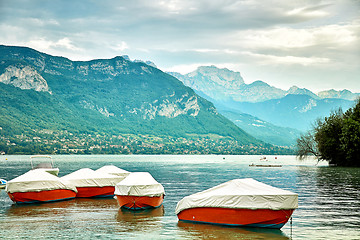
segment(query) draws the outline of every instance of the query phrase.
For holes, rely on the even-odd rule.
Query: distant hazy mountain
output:
[[[323,92],[318,95],[305,88],[299,88],[295,86],[286,91],[269,85],[262,81],[256,81],[250,84],[245,84],[243,79],[239,73],[226,69],[219,69],[214,66],[209,67],[201,67],[191,73],[184,75],[177,73],[170,73],[179,79],[186,85],[192,88],[201,96],[214,103],[217,108],[221,113],[243,129],[252,135],[267,142],[278,145],[294,145],[296,138],[300,135],[300,131],[308,130],[317,118],[329,115],[332,110],[337,110],[340,106],[344,111],[353,105],[352,100],[359,94],[354,94],[346,90],[339,92],[333,90]],[[224,76],[237,76],[232,78]]]
[[[182,74],[171,72],[173,73],[169,73],[182,81],[185,85],[190,87],[195,90],[202,92],[208,96],[215,99],[231,99],[231,96],[235,95],[239,90],[244,83],[243,79],[240,74],[241,73],[230,71],[227,69],[220,69],[214,66],[203,66],[205,67],[200,67],[195,71],[185,75],[180,75]]]
[[[299,95],[307,95],[315,99],[319,99],[323,97],[320,97],[311,91],[305,88],[299,88],[296,86],[291,87],[287,92],[287,96],[288,94]]]
[[[336,110],[341,107],[344,111],[353,106],[354,102],[352,101],[341,99],[315,99],[307,95],[294,95],[290,94],[280,99],[275,99],[262,102],[251,103],[247,102],[241,102],[231,103],[231,109],[235,109],[239,112],[246,113],[271,123],[279,126],[298,129],[298,130],[305,131],[311,128],[311,126],[317,118],[328,116],[330,112]]]
[[[83,62],[70,60],[62,57],[55,57],[24,47],[18,47],[0,46],[0,82],[2,94],[0,96],[1,105],[0,112],[1,133],[6,133],[28,131],[38,131],[42,129],[63,130],[86,132],[106,132],[110,134],[151,134],[155,136],[202,137],[206,136],[218,138],[231,138],[242,144],[249,144],[258,145],[262,143],[246,133],[217,112],[213,104],[199,96],[191,89],[185,86],[177,79],[153,67],[141,62],[129,61],[122,57],[116,57],[112,59],[95,60]],[[229,76],[223,79],[219,78],[215,81],[230,81],[229,88],[240,79]],[[235,73],[234,77],[240,75]]]
[[[232,121],[238,126],[257,138],[269,143],[280,146],[295,146],[297,138],[299,137],[302,132],[296,129],[292,128],[280,127],[270,123],[248,114],[241,113],[240,111],[232,110],[225,110],[219,109],[219,112]]]
[[[271,99],[275,99],[280,98],[286,95],[286,92],[278,88],[271,86],[266,83],[262,81],[256,81],[250,84],[244,84],[241,89],[238,90],[232,97],[233,100],[239,102],[260,102],[265,101]]]
[[[225,100],[230,100],[251,102],[255,102],[267,100],[275,98],[280,98],[286,95],[286,92],[280,89],[273,87],[262,81],[257,81],[250,84],[245,84],[243,79],[240,73],[229,70],[225,68],[221,69],[214,66],[210,66],[208,67],[200,67],[196,70],[185,75],[173,72],[169,73],[180,80],[186,85],[199,92],[201,92],[213,99],[222,101]]]
[[[360,97],[360,93],[352,93],[351,91],[347,90],[335,91],[337,90],[332,89],[331,90],[323,91],[319,92],[318,95],[321,98],[336,98],[349,100],[353,101]]]
[[[182,81],[185,85],[214,99],[219,101],[228,100],[232,100],[240,102],[260,102],[275,99],[279,99],[289,94],[302,95],[307,95],[315,99],[334,98],[349,100],[353,101],[360,96],[360,93],[353,93],[349,90],[335,91],[336,90],[323,91],[317,94],[305,88],[299,88],[295,85],[286,91],[270,85],[262,81],[256,81],[250,84],[245,84],[243,79],[240,73],[229,70],[225,68],[221,69],[214,66],[208,67],[200,67],[196,70],[185,75],[173,72],[169,73]]]

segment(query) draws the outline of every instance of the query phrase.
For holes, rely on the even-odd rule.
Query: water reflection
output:
[[[78,238],[75,236],[81,236],[86,239],[92,239],[98,235],[102,236],[114,231],[111,225],[101,223],[114,219],[114,216],[119,207],[116,200],[111,198],[107,199],[91,199],[81,198],[65,201],[37,204],[14,204],[8,207],[4,212],[4,216],[7,220],[3,222],[0,215],[1,230],[5,236],[18,239],[46,239],[55,237],[58,239],[69,239]]]
[[[294,191],[299,193],[299,208],[294,212],[293,217],[294,229],[293,234],[299,238],[304,239],[311,235],[314,239],[360,239],[360,234],[358,230],[360,226],[360,168],[320,167],[313,168],[305,167],[298,167],[297,176],[297,183]]]
[[[99,199],[91,198],[76,198],[70,200],[53,202],[45,203],[23,204],[14,204],[9,207],[5,213],[9,216],[15,216],[19,217],[24,216],[39,216],[43,214],[50,217],[53,215],[61,214],[62,216],[75,210],[80,211],[88,211],[86,210],[98,211],[101,209],[111,209],[118,208],[117,200],[110,198],[103,198]]]
[[[317,172],[317,195],[316,204],[320,219],[327,219],[327,221],[323,221],[320,225],[325,226],[333,226],[340,225],[341,228],[359,228],[360,224],[360,169],[356,168],[336,168],[319,168]]]
[[[121,225],[121,231],[144,231],[142,232],[153,231],[162,228],[163,226],[161,217],[165,215],[164,207],[162,204],[160,207],[152,209],[142,210],[136,211],[120,208],[117,213],[116,218],[117,222]]]
[[[190,235],[195,238],[204,239],[291,239],[285,235],[281,230],[273,229],[250,228],[230,227],[221,226],[206,224],[188,223],[180,221],[178,223],[178,227],[186,232]]]
[[[51,214],[63,214],[64,210],[65,210],[69,207],[74,205],[75,201],[75,199],[71,200],[54,202],[48,203],[26,204],[13,204],[6,212],[6,214],[10,217],[14,216],[19,217],[21,217],[38,216],[42,214],[46,215]]]

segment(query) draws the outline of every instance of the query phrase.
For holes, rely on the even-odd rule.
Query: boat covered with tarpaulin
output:
[[[178,202],[175,212],[180,221],[235,226],[258,227],[275,228],[279,229],[288,222],[293,212],[298,206],[298,194],[262,183],[250,178],[245,179],[235,179],[198,193],[187,196]]]
[[[109,197],[114,196],[115,185],[125,178],[122,177],[105,173],[97,172],[89,168],[83,168],[62,177],[60,178],[72,183],[76,187],[78,192],[76,197]]]
[[[160,207],[162,205],[165,194],[164,187],[152,177],[150,173],[146,172],[133,172],[122,181],[115,186],[115,195],[118,202],[121,207],[133,210],[138,210],[152,208]]]
[[[16,203],[26,203],[47,202],[65,200],[75,198],[77,191],[76,187],[70,183],[61,179],[58,177],[45,171],[44,169],[34,169],[36,170],[31,170],[7,182],[5,190],[8,194],[12,201]]]

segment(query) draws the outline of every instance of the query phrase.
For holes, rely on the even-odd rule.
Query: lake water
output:
[[[282,164],[282,167],[248,167],[252,163],[260,163],[260,156],[218,156],[214,155],[176,156],[163,155],[159,156],[86,155],[53,155],[56,167],[60,168],[59,177],[87,166],[95,170],[105,165],[112,164],[118,167],[132,172],[139,171],[149,171],[164,187],[166,192],[163,207],[152,210],[132,212],[120,209],[115,199],[76,199],[67,201],[41,204],[23,205],[14,205],[4,190],[0,192],[0,239],[360,239],[360,168],[329,168],[324,163],[317,165],[315,160],[299,161],[292,156],[267,156],[268,164]],[[185,196],[195,193],[236,178],[252,178],[270,185],[299,193],[299,208],[294,211],[292,223],[288,222],[281,230],[250,228],[237,228],[179,222],[174,212],[177,202]],[[30,170],[30,156],[0,156],[0,177],[10,180]]]

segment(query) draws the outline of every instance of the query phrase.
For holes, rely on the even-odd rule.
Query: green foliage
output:
[[[343,115],[341,110],[331,113],[330,117],[325,117],[324,121],[319,120],[315,128],[315,140],[317,143],[318,149],[321,154],[321,159],[325,159],[332,163],[338,159],[340,159],[343,153],[340,147],[339,149],[340,143],[340,137],[342,132],[343,120]]]
[[[341,110],[331,113],[331,115],[323,120],[318,120],[314,128],[313,133],[309,132],[305,135],[301,136],[297,141],[297,155],[301,158],[309,154],[312,154],[316,156],[321,160],[327,160],[331,164],[339,166],[351,166],[360,167],[360,99],[358,99],[355,106],[347,111],[343,114]]]

